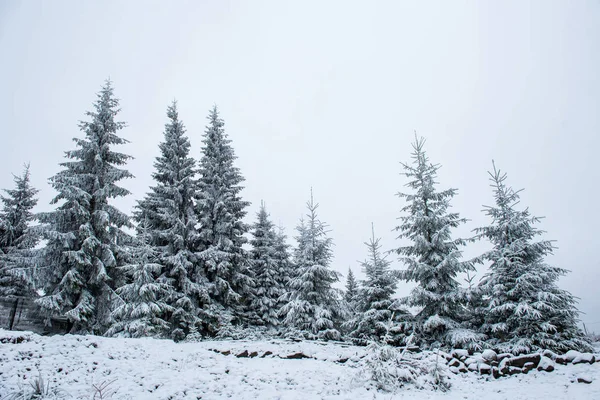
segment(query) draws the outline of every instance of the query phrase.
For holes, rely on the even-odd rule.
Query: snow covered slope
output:
[[[498,379],[471,374],[450,375],[452,388],[446,393],[423,390],[410,387],[394,394],[377,392],[361,372],[361,360],[366,348],[343,345],[311,342],[261,341],[210,341],[198,343],[175,343],[165,340],[143,339],[117,339],[89,336],[62,336],[42,337],[31,333],[0,331],[0,337],[7,343],[0,343],[0,398],[22,391],[32,391],[29,383],[41,374],[51,389],[55,389],[62,398],[89,399],[100,398],[94,387],[108,386],[102,393],[112,399],[380,399],[542,399],[600,399],[600,363],[563,366],[558,364],[556,371],[550,373],[533,371],[526,375],[519,375]],[[578,376],[593,380],[591,384],[577,383]],[[300,354],[310,357],[298,359]]]

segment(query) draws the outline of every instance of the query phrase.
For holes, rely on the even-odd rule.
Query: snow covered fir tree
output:
[[[196,248],[196,253],[201,270],[207,277],[210,298],[214,304],[211,312],[215,315],[216,322],[210,329],[212,335],[219,329],[225,331],[224,327],[248,323],[248,305],[252,302],[253,284],[250,258],[244,246],[248,241],[245,235],[249,230],[249,226],[243,221],[249,203],[241,199],[240,194],[244,179],[239,169],[234,164],[236,157],[230,140],[224,129],[224,123],[215,105],[208,115],[208,123],[203,139],[202,156],[200,160],[196,207],[197,216],[200,227]]]
[[[34,218],[33,209],[37,203],[37,197],[38,190],[31,186],[29,164],[26,164],[22,175],[14,176],[15,187],[11,189],[5,189],[6,196],[0,196],[3,207],[0,213],[0,296],[26,296],[32,294],[35,284],[34,265],[30,262],[32,249],[36,246],[39,240],[39,235],[31,225]]]
[[[159,144],[160,153],[154,164],[155,171],[152,175],[155,184],[144,198],[139,201],[134,214],[134,218],[138,225],[144,228],[145,239],[156,254],[156,261],[161,267],[157,274],[157,284],[166,286],[166,295],[164,300],[169,306],[169,312],[163,317],[168,320],[170,329],[169,336],[176,340],[183,340],[193,329],[203,333],[210,331],[215,318],[210,308],[211,300],[208,293],[209,289],[205,273],[199,264],[196,248],[199,239],[198,228],[198,220],[195,209],[195,199],[197,195],[196,162],[190,155],[190,143],[183,124],[179,117],[175,100],[167,109],[167,121],[164,131],[164,141]]]
[[[266,210],[264,202],[261,202],[261,206],[257,216],[257,220],[252,228],[252,238],[250,242],[252,248],[250,252],[254,282],[254,290],[250,307],[251,319],[254,324],[270,328],[277,327],[280,323],[278,312],[282,305],[281,299],[285,292],[285,286],[287,282],[289,264],[286,255],[282,256],[281,251],[287,253],[287,249],[278,248],[278,244],[277,234]]]
[[[372,226],[372,235],[369,241],[365,243],[368,251],[368,256],[361,264],[362,270],[367,279],[361,281],[356,297],[356,303],[357,316],[348,322],[349,335],[355,342],[363,344],[373,341],[383,341],[397,345],[402,344],[407,337],[408,328],[412,319],[410,314],[394,297],[397,288],[398,278],[398,271],[391,270],[391,263],[381,251],[380,239],[375,237],[374,229]]]
[[[318,204],[314,202],[311,189],[311,197],[307,204],[308,212],[306,216],[306,221],[302,220],[298,227],[297,246],[294,259],[296,274],[290,281],[284,299],[286,303],[280,311],[286,325],[297,330],[306,337],[337,339],[341,337],[339,326],[344,313],[339,291],[331,286],[339,280],[339,273],[331,269],[330,265],[333,255],[333,241],[327,234],[327,226],[319,219],[317,214]]]
[[[491,224],[476,230],[482,238],[486,239],[492,244],[493,248],[481,256],[482,260],[490,262],[489,272],[480,283],[485,305],[481,314],[485,317],[481,329],[489,338],[489,345],[506,352],[521,353],[544,349],[550,349],[561,353],[573,349],[591,351],[591,347],[577,326],[578,316],[574,297],[568,292],[559,288],[556,281],[568,271],[547,264],[544,259],[553,253],[553,245],[551,241],[538,238],[544,233],[535,226],[541,219],[531,215],[528,209],[517,209],[520,191],[516,191],[506,184],[506,175],[494,166],[493,171],[489,173],[494,194],[495,206],[486,207],[485,212],[491,219]]]
[[[349,308],[352,312],[355,310],[357,298],[358,286],[353,272],[351,268],[349,268],[346,280],[346,284],[345,289],[344,298]]]
[[[119,101],[114,97],[112,83],[108,80],[98,94],[93,111],[86,113],[90,120],[79,123],[85,138],[74,138],[77,149],[65,152],[67,160],[60,165],[64,168],[49,180],[51,185],[58,193],[51,203],[59,205],[54,211],[41,213],[36,217],[44,225],[43,236],[47,244],[39,253],[36,262],[43,276],[45,295],[36,301],[46,317],[66,317],[72,325],[71,332],[102,334],[110,325],[110,316],[116,296],[114,290],[123,283],[123,276],[119,268],[128,261],[126,245],[129,238],[122,228],[131,226],[128,216],[113,206],[112,200],[129,194],[128,190],[118,186],[119,181],[133,176],[123,167],[131,157],[115,151],[114,147],[128,142],[116,134],[126,125],[115,120],[119,110]]]
[[[471,344],[478,346],[479,336],[473,332],[464,329],[461,323],[465,318],[465,297],[457,278],[457,274],[474,269],[473,262],[461,260],[462,253],[461,248],[466,245],[465,240],[452,238],[452,229],[466,222],[458,213],[450,212],[451,200],[456,195],[457,189],[437,190],[437,172],[440,167],[430,162],[424,148],[425,139],[415,137],[413,144],[412,163],[403,163],[404,174],[410,181],[405,185],[413,192],[397,194],[407,202],[402,209],[400,224],[396,229],[399,233],[398,239],[409,242],[395,249],[406,269],[401,272],[402,280],[416,282],[416,286],[405,300],[405,304],[419,309],[414,322],[414,326],[422,345],[432,345],[467,346]]]

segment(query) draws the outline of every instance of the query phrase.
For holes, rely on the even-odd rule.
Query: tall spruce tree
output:
[[[68,160],[60,164],[64,169],[49,180],[58,194],[51,202],[57,206],[56,211],[41,213],[38,217],[41,223],[45,224],[44,237],[47,241],[46,247],[42,250],[38,261],[44,274],[45,295],[36,301],[46,316],[64,316],[73,324],[71,332],[104,333],[110,322],[110,315],[115,299],[114,289],[122,283],[118,268],[127,261],[127,252],[123,245],[130,238],[121,228],[131,226],[128,216],[111,204],[111,200],[128,195],[129,191],[116,184],[123,179],[133,177],[128,171],[119,167],[124,166],[131,157],[114,151],[112,147],[129,142],[117,135],[126,123],[115,121],[119,102],[114,96],[111,81],[106,81],[94,104],[94,110],[86,113],[90,120],[81,122],[79,126],[86,136],[82,139],[74,138],[77,149],[65,152]]]
[[[361,283],[357,296],[358,300],[357,308],[359,312],[356,318],[350,321],[351,330],[350,336],[363,343],[371,341],[387,340],[399,345],[406,335],[407,325],[410,320],[409,313],[396,301],[392,298],[397,288],[398,273],[390,269],[391,262],[381,252],[380,239],[375,237],[374,228],[372,228],[372,235],[369,242],[364,242],[368,250],[368,258],[360,264],[366,277]]]
[[[202,334],[210,334],[210,327],[214,322],[214,316],[210,308],[209,287],[204,271],[199,267],[195,247],[198,240],[197,221],[194,207],[194,199],[197,192],[195,160],[190,155],[190,143],[183,123],[179,118],[175,100],[167,109],[167,121],[164,132],[164,141],[159,144],[160,153],[154,164],[155,171],[152,175],[155,184],[145,198],[138,202],[134,215],[136,222],[147,230],[149,244],[156,251],[157,261],[162,267],[159,273],[159,281],[167,286],[168,295],[165,299],[171,310],[168,316],[168,321],[172,330],[171,337],[175,340],[182,340],[193,330]]]
[[[483,311],[484,318],[483,331],[491,337],[491,344],[503,350],[516,353],[529,352],[539,349],[550,349],[561,352],[573,349],[590,351],[591,347],[577,326],[578,312],[575,306],[576,302],[572,294],[557,287],[557,280],[568,271],[546,264],[544,259],[553,253],[552,241],[535,239],[544,233],[534,226],[541,219],[531,216],[528,209],[520,210],[516,209],[520,191],[516,191],[505,184],[506,174],[501,173],[494,165],[494,171],[489,173],[494,194],[495,206],[485,208],[485,212],[492,220],[491,225],[476,229],[480,236],[489,240],[494,247],[482,256],[482,260],[491,262],[489,273],[485,276],[480,285],[486,304]]]
[[[249,256],[243,246],[248,240],[243,236],[250,229],[243,221],[249,203],[241,199],[240,194],[243,188],[240,184],[244,181],[240,171],[234,164],[236,157],[229,138],[224,129],[224,121],[220,118],[216,105],[210,112],[208,118],[209,122],[203,140],[203,152],[200,162],[198,187],[199,187],[196,210],[200,226],[199,239],[197,243],[197,256],[210,284],[210,295],[217,307],[216,312],[218,319],[217,329],[247,322],[247,308],[251,300],[253,281],[251,275]]]
[[[29,262],[31,249],[35,247],[39,240],[39,234],[30,225],[34,217],[32,210],[36,205],[38,201],[36,197],[38,190],[32,187],[30,181],[30,169],[27,163],[21,176],[14,176],[15,189],[4,189],[7,196],[0,196],[3,208],[0,214],[0,295],[6,296],[11,295],[23,296],[31,295],[34,289],[34,282],[33,265]]]
[[[403,163],[404,174],[410,181],[405,185],[413,190],[411,194],[399,193],[399,197],[406,199],[407,204],[402,208],[401,224],[395,229],[400,233],[398,238],[407,240],[411,243],[396,249],[406,267],[401,276],[406,281],[415,281],[417,285],[405,302],[408,306],[421,308],[416,317],[416,328],[426,342],[454,342],[452,329],[458,329],[464,313],[464,295],[456,278],[459,273],[473,269],[473,263],[469,261],[461,261],[461,247],[465,245],[465,241],[461,239],[453,239],[451,230],[463,224],[466,220],[449,211],[451,199],[456,195],[456,188],[440,191],[436,190],[436,176],[440,165],[431,164],[424,150],[425,139],[416,137],[413,145],[412,164]]]
[[[141,337],[164,337],[172,332],[166,317],[173,312],[173,308],[164,301],[170,294],[171,287],[166,283],[160,281],[159,277],[163,269],[162,265],[157,263],[158,259],[155,249],[150,245],[151,237],[147,232],[147,227],[144,226],[136,244],[132,247],[132,263],[121,267],[124,273],[128,277],[130,282],[120,287],[116,291],[123,301],[112,313],[114,323],[106,333],[107,336],[115,336],[136,338]]]
[[[327,339],[337,339],[341,336],[338,329],[340,321],[344,314],[339,291],[331,287],[334,283],[339,281],[339,273],[329,268],[333,256],[332,249],[333,243],[331,238],[327,236],[326,225],[318,219],[317,212],[318,204],[314,202],[311,190],[311,199],[307,204],[308,212],[306,221],[301,220],[298,231],[295,265],[297,270],[294,278],[290,280],[288,291],[283,298],[287,302],[280,311],[286,325],[304,332],[308,336],[314,336]]]
[[[252,238],[250,242],[252,249],[250,253],[254,279],[254,292],[251,310],[256,316],[256,323],[268,327],[275,327],[279,325],[278,311],[281,305],[280,298],[284,293],[284,277],[286,265],[282,263],[281,257],[277,252],[277,239],[275,230],[263,202],[257,216],[257,220],[252,229]]]

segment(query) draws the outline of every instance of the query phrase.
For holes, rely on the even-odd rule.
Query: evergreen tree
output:
[[[297,270],[296,276],[290,281],[288,291],[283,299],[287,302],[280,311],[286,325],[304,332],[308,335],[329,339],[338,339],[340,335],[338,328],[339,321],[344,315],[337,290],[331,287],[334,283],[339,281],[339,273],[330,269],[329,265],[333,256],[332,251],[333,241],[327,235],[326,225],[318,219],[317,212],[318,204],[314,203],[311,191],[311,198],[307,205],[308,209],[307,222],[301,221],[298,228],[299,235],[297,239],[298,245],[295,262]]]
[[[491,225],[476,230],[480,235],[491,242],[493,249],[485,253],[480,259],[491,262],[489,272],[484,278],[480,285],[487,301],[483,312],[484,318],[483,331],[492,338],[491,343],[503,350],[517,353],[533,351],[539,349],[550,349],[562,352],[573,349],[590,351],[591,347],[577,327],[578,313],[575,307],[575,298],[568,292],[557,287],[557,280],[568,271],[545,264],[544,258],[553,253],[552,241],[536,239],[544,232],[534,226],[540,219],[531,215],[528,209],[516,210],[520,191],[515,191],[505,184],[506,176],[494,167],[494,171],[490,175],[494,192],[495,206],[485,208],[485,213],[493,219]]]
[[[235,156],[230,140],[224,130],[224,124],[215,105],[208,117],[209,122],[203,140],[203,153],[200,163],[200,177],[198,183],[199,189],[196,210],[200,226],[199,239],[197,245],[197,256],[210,284],[210,295],[217,305],[218,328],[246,322],[247,318],[246,314],[247,306],[251,302],[252,284],[249,256],[243,246],[248,240],[243,236],[250,229],[243,221],[249,203],[241,199],[240,192],[244,188],[240,185],[244,180],[238,168],[234,166]]]
[[[385,255],[381,254],[380,239],[375,237],[374,229],[372,229],[372,236],[369,242],[365,243],[368,250],[368,257],[361,265],[366,278],[362,283],[357,295],[358,301],[358,315],[349,324],[352,328],[350,336],[363,343],[374,340],[379,341],[386,340],[399,345],[405,336],[406,324],[410,319],[409,313],[392,299],[397,287],[398,274],[390,269],[390,262]]]
[[[164,300],[170,293],[171,288],[168,284],[160,282],[158,278],[163,268],[161,264],[155,263],[158,259],[153,248],[149,244],[151,238],[147,233],[143,233],[138,244],[134,247],[132,257],[133,263],[121,267],[125,275],[130,277],[131,282],[120,287],[115,291],[120,295],[123,302],[112,313],[114,323],[106,333],[107,336],[116,336],[137,338],[142,337],[162,337],[170,332],[170,326],[165,317],[174,310]]]
[[[59,204],[55,211],[38,214],[40,222],[45,225],[44,237],[47,241],[46,247],[42,250],[38,262],[44,274],[45,295],[37,301],[46,317],[64,316],[73,324],[71,332],[103,333],[109,325],[113,302],[118,297],[114,295],[114,288],[120,285],[121,279],[118,268],[127,261],[127,252],[123,246],[130,237],[121,228],[131,226],[128,216],[113,206],[110,200],[128,195],[128,191],[116,184],[121,180],[133,176],[126,170],[120,168],[132,157],[114,151],[113,146],[128,143],[116,134],[126,123],[114,121],[118,111],[118,100],[114,97],[111,82],[107,81],[98,95],[92,111],[86,113],[92,120],[80,123],[80,129],[86,134],[84,139],[74,138],[77,149],[66,152],[67,161],[60,165],[65,168],[49,180],[58,193],[51,204]]]
[[[350,307],[353,311],[357,298],[358,286],[351,268],[349,268],[346,283],[346,290],[344,296],[345,301]]]
[[[456,189],[436,191],[436,176],[440,165],[431,164],[424,150],[424,138],[416,139],[413,145],[413,164],[403,163],[404,174],[410,180],[406,186],[413,190],[412,194],[399,193],[400,197],[406,199],[407,203],[402,209],[404,215],[399,218],[402,223],[395,229],[400,232],[399,239],[406,239],[410,241],[409,245],[399,247],[395,250],[407,267],[402,273],[403,280],[416,282],[417,286],[406,300],[407,305],[421,308],[416,317],[416,327],[427,341],[451,341],[452,329],[459,328],[459,324],[464,315],[464,294],[456,279],[457,274],[473,269],[472,262],[461,261],[461,248],[465,243],[464,239],[452,239],[451,230],[466,222],[456,213],[449,212],[450,202],[456,193]]]
[[[265,208],[264,203],[261,203],[261,207],[257,215],[257,221],[254,225],[252,231],[252,238],[250,242],[252,249],[250,253],[252,262],[252,267],[254,272],[255,290],[251,307],[252,311],[256,316],[256,324],[272,327],[279,325],[278,311],[280,306],[280,297],[284,294],[283,279],[285,265],[279,260],[276,247],[277,240],[273,225]]]
[[[289,246],[286,241],[287,239],[283,228],[279,227],[275,234],[274,249],[274,254],[273,256],[279,266],[280,272],[279,276],[280,282],[280,286],[282,289],[282,295],[283,297],[288,290],[289,282],[295,275],[295,267],[290,258]],[[283,302],[282,297],[278,301]]]
[[[172,310],[168,318],[172,330],[171,337],[176,340],[182,340],[194,329],[202,334],[207,334],[214,317],[210,309],[209,287],[203,270],[199,268],[195,248],[198,239],[197,220],[194,208],[194,199],[197,189],[195,178],[195,161],[190,155],[190,143],[185,133],[185,128],[179,117],[175,100],[167,109],[168,121],[165,126],[164,141],[159,144],[160,153],[154,164],[153,178],[156,183],[143,200],[139,201],[134,216],[138,224],[148,227],[149,245],[155,249],[158,263],[162,265],[159,281],[167,285],[168,294],[165,300]]]
[[[15,189],[4,190],[7,196],[0,196],[3,206],[2,212],[0,212],[0,296],[15,295],[20,296],[29,295],[33,292],[34,286],[33,266],[29,262],[29,254],[39,241],[39,234],[29,225],[34,217],[32,210],[37,204],[37,190],[31,186],[29,165],[27,164],[21,176],[14,176]]]

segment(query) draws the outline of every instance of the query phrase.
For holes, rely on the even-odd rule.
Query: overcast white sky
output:
[[[121,119],[130,125],[120,133],[132,143],[122,150],[136,157],[128,167],[137,178],[125,183],[134,194],[119,204],[127,211],[146,192],[170,102],[176,98],[193,147],[193,155],[198,158],[207,112],[215,102],[220,108],[246,180],[243,195],[251,204],[249,223],[263,198],[274,220],[292,232],[313,186],[322,219],[329,224],[336,244],[334,268],[345,273],[350,265],[357,273],[373,221],[386,250],[398,245],[393,230],[403,201],[393,195],[404,188],[399,161],[409,160],[413,130],[426,137],[430,160],[442,164],[439,188],[458,187],[453,208],[472,221],[458,234],[469,235],[471,229],[489,222],[480,209],[493,201],[486,174],[492,159],[509,174],[509,183],[524,190],[521,201],[536,215],[547,216],[540,226],[559,248],[549,262],[572,271],[560,284],[579,297],[583,320],[592,329],[600,332],[600,283],[598,189],[600,175],[596,160],[600,142],[600,3],[596,1],[477,2],[421,1],[296,1],[100,1],[0,1],[0,188],[12,187],[11,172],[20,173],[23,162],[31,161],[33,183],[41,190],[38,210],[47,210],[53,193],[46,180],[59,170],[64,151],[73,148],[72,137],[82,135],[77,127],[106,77],[111,77],[122,106]],[[465,255],[475,255],[489,247],[484,243],[470,246]],[[410,287],[403,283],[399,293],[406,294]]]

